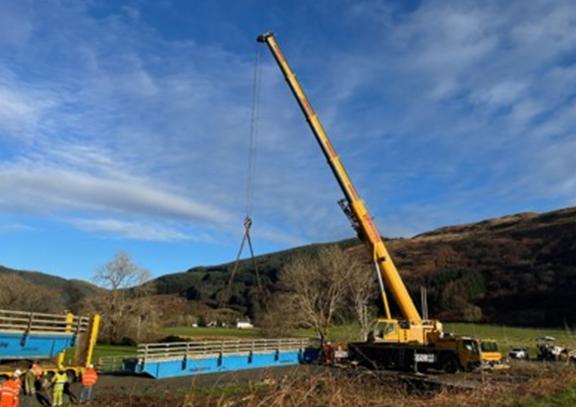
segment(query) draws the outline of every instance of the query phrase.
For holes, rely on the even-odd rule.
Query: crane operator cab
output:
[[[374,342],[399,343],[409,343],[428,344],[434,342],[442,333],[442,324],[438,321],[420,321],[416,322],[404,320],[392,319],[381,319],[375,320],[367,340]]]

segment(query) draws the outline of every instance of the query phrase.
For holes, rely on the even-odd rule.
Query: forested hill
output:
[[[415,299],[419,298],[419,286],[428,287],[430,314],[444,321],[464,320],[469,321],[485,321],[521,325],[576,325],[576,207],[541,214],[525,213],[492,219],[472,224],[445,227],[407,239],[392,239],[387,241],[390,252]],[[229,298],[226,290],[233,263],[215,266],[191,268],[187,271],[163,276],[150,282],[156,293],[169,295],[174,300],[205,310],[226,304],[240,313],[256,317],[262,312],[259,307],[261,292],[257,287],[255,269],[251,260],[243,260],[233,281]],[[91,295],[98,289],[90,283],[77,280],[68,280],[43,273],[15,270],[0,266],[0,283],[3,287],[0,306],[18,309],[50,310],[75,309],[87,295]],[[278,289],[277,278],[282,267],[293,257],[304,254],[316,254],[323,245],[316,244],[256,257],[256,265],[266,289],[273,293]],[[356,238],[336,243],[351,255],[368,263],[369,257],[363,245]],[[377,292],[373,301],[377,304]]]
[[[40,272],[11,269],[0,265],[0,285],[2,289],[0,296],[0,308],[6,308],[20,310],[28,310],[52,312],[60,312],[64,309],[76,311],[81,301],[87,296],[94,294],[98,289],[95,285],[81,280],[73,279],[69,280],[56,276]]]
[[[492,219],[473,224],[445,227],[407,239],[395,239],[387,241],[390,251],[411,291],[416,294],[420,285],[428,286],[430,310],[433,315],[445,321],[454,320],[485,321],[524,325],[556,325],[576,322],[576,308],[574,302],[576,287],[576,207],[545,213],[524,213]],[[177,294],[215,307],[223,293],[233,265],[229,264],[208,267],[196,267],[184,272],[162,276],[153,282],[160,294]],[[246,260],[241,263],[238,274],[233,281],[229,305],[241,312],[256,315],[259,311],[256,299],[259,294],[251,261]],[[295,249],[256,257],[257,267],[266,286],[273,292],[276,288],[277,276],[283,265],[292,257],[304,253],[315,253],[323,245],[312,245]],[[355,256],[366,260],[366,252],[359,241],[352,239],[338,243]]]
[[[575,294],[576,290],[576,207],[541,214],[525,213],[492,219],[477,223],[443,228],[408,239],[391,243],[391,249],[409,284],[413,287],[423,284],[427,285],[439,317],[446,319],[484,319],[489,321],[525,325],[561,325],[567,323],[576,324]]]

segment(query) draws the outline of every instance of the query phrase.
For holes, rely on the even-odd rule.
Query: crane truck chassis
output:
[[[349,343],[351,357],[356,358],[358,363],[373,367],[382,367],[406,369],[418,365],[435,367],[452,372],[462,369],[467,370],[480,366],[484,363],[493,363],[493,359],[502,359],[499,352],[484,355],[480,348],[480,342],[474,338],[451,335],[444,333],[440,321],[434,320],[422,319],[400,275],[364,202],[356,190],[317,115],[279,46],[274,34],[269,31],[257,36],[257,41],[267,45],[293,94],[345,197],[339,203],[343,211],[350,221],[360,240],[364,242],[376,266],[381,298],[386,317],[376,321],[375,331],[369,341]],[[402,319],[391,318],[385,287],[391,293],[402,315]]]

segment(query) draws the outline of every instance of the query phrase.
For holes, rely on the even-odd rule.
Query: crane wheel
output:
[[[447,355],[442,361],[441,363],[441,367],[443,371],[447,373],[452,374],[456,373],[459,369],[458,361],[454,355]]]

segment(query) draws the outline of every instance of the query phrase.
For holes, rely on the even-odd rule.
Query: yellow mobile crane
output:
[[[345,197],[339,204],[349,219],[358,236],[366,245],[370,251],[377,269],[381,295],[386,317],[377,321],[368,341],[348,344],[350,356],[360,363],[374,367],[398,368],[400,369],[433,367],[450,372],[477,367],[483,362],[478,340],[472,338],[445,334],[439,321],[422,319],[407,289],[393,262],[365,204],[358,194],[344,168],[317,115],[283,54],[273,33],[268,32],[258,36],[257,41],[266,44],[272,53],[303,113]],[[402,315],[402,319],[392,319],[385,290],[385,285],[390,292]]]

